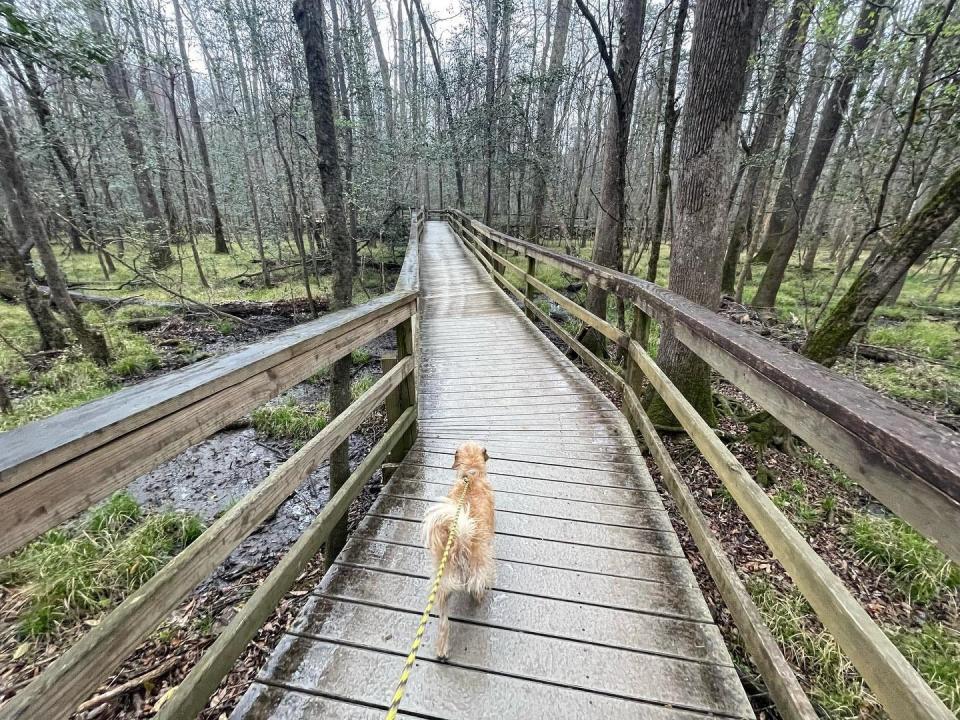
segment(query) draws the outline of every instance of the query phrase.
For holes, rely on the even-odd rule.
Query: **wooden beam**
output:
[[[201,712],[221,681],[232,669],[236,661],[310,561],[320,550],[331,530],[349,509],[350,505],[387,455],[416,420],[416,407],[408,407],[377,443],[336,494],[329,500],[310,525],[207,650],[157,715],[158,720],[178,720],[195,717]],[[327,558],[327,565],[332,563],[333,558]]]
[[[317,370],[408,319],[414,310],[413,296],[407,295],[403,303],[377,312],[366,322],[353,323],[346,333],[334,332],[326,341],[322,337],[302,352],[191,403],[179,399],[176,410],[94,448],[17,486],[0,496],[0,555],[11,551],[126,485],[132,480],[212,434],[233,419],[309,377]],[[56,427],[69,424],[69,417],[46,425]],[[246,351],[240,351],[245,360],[249,360]]]
[[[406,357],[295,454],[272,472],[259,486],[245,496],[138,590],[128,597],[25,688],[0,709],[0,720],[57,719],[69,717],[75,709],[183,599],[229,555],[237,545],[270,516],[309,474],[366,419],[377,405],[413,371],[413,359]]]

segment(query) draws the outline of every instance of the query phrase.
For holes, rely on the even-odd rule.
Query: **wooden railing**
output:
[[[623,395],[625,414],[645,441],[774,700],[784,718],[812,718],[816,716],[759,613],[643,409],[637,394],[642,377],[658,392],[765,542],[894,720],[947,719],[954,716],[855,599],[636,340],[535,278],[539,262],[609,291],[671,329],[686,346],[910,524],[938,544],[955,561],[960,557],[960,445],[955,434],[887,399],[654,284],[499,233],[454,209],[442,212],[455,233],[502,288],[516,297],[528,316],[546,326]],[[592,353],[535,303],[538,292],[627,351],[626,379]],[[508,268],[523,280],[523,288],[513,285],[505,275]]]
[[[416,436],[416,408],[414,344],[419,280],[419,240],[423,233],[424,211],[412,213],[410,240],[396,290],[363,305],[333,313],[228,355],[206,361],[0,436],[0,556],[9,552],[128,484],[131,480],[214,433],[234,419],[386,332],[396,331],[397,358],[377,382],[283,464],[206,529],[202,535],[97,624],[38,677],[0,709],[1,719],[65,718],[249,535],[383,402],[388,406],[388,429],[212,645],[161,710],[160,718],[194,718],[299,574],[321,548],[367,480],[391,453],[405,453]],[[327,563],[338,549],[327,548]]]

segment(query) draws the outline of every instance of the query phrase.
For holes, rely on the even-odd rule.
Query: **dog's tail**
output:
[[[448,541],[449,535],[456,513],[457,503],[449,498],[444,498],[429,509],[425,515],[421,530],[421,537],[424,545],[432,554],[436,564],[438,564]],[[457,533],[448,557],[449,569],[459,576],[461,569],[465,569],[469,566],[470,554],[477,528],[476,523],[469,513],[469,505],[464,504],[457,519]]]

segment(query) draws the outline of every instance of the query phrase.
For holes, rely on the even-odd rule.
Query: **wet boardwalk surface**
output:
[[[497,495],[497,581],[481,605],[462,597],[452,602],[449,662],[437,662],[433,653],[435,620],[431,624],[401,707],[402,718],[522,720],[568,718],[692,719],[710,717],[754,718],[730,658],[682,551],[626,421],[607,399],[502,294],[442,222],[428,222],[421,250],[422,319],[420,324],[419,439],[236,709],[233,718],[383,718],[429,590],[432,563],[419,544],[419,521],[432,500],[446,494],[453,477],[451,467],[455,447],[464,440],[483,441],[490,455],[488,470]]]

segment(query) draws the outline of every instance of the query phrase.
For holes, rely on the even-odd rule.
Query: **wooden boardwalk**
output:
[[[418,539],[420,519],[432,499],[445,494],[453,477],[451,467],[455,446],[468,438],[484,442],[490,455],[488,470],[497,494],[497,582],[481,606],[463,598],[453,603],[449,663],[434,660],[432,622],[401,707],[401,717],[457,719],[655,718],[754,717],[722,638],[711,617],[626,421],[614,406],[521,314],[441,222],[428,222],[421,250],[422,304],[419,381],[419,437],[413,448],[236,709],[233,718],[383,718],[429,590],[431,564]]]

